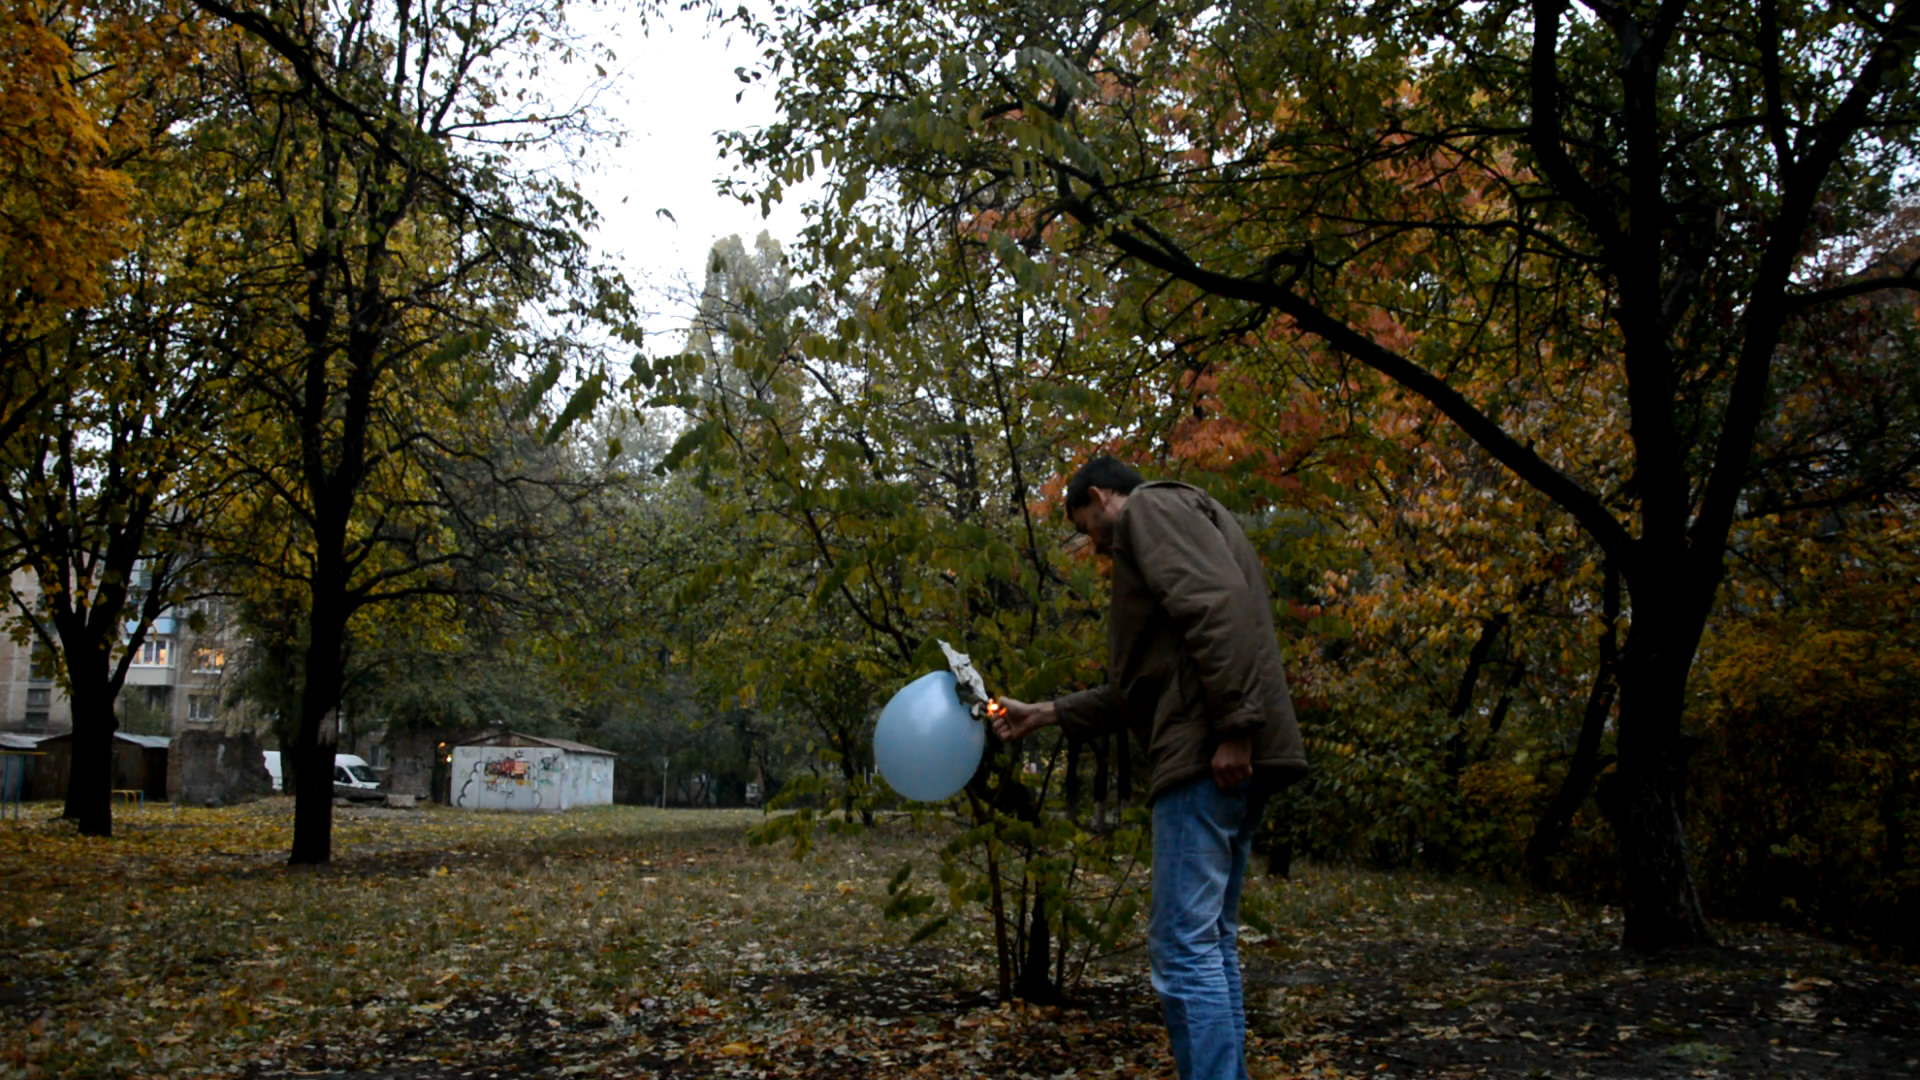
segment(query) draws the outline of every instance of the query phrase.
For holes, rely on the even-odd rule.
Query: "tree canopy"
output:
[[[551,64],[611,60],[553,5],[492,0],[436,5],[93,2],[8,8],[0,96],[0,553],[33,575],[12,623],[60,657],[88,762],[78,815],[104,833],[113,698],[144,623],[191,591],[220,590],[254,641],[247,682],[294,762],[297,863],[331,858],[329,763],[342,709],[391,729],[519,722],[632,754],[630,798],[784,798],[763,839],[851,827],[899,804],[870,760],[872,718],[895,687],[941,664],[940,640],[970,652],[993,690],[1035,700],[1101,680],[1102,566],[1058,516],[1063,477],[1098,452],[1217,494],[1263,551],[1315,770],[1262,837],[1276,852],[1502,875],[1623,898],[1630,945],[1705,941],[1707,912],[1793,914],[1882,938],[1920,891],[1907,839],[1920,824],[1907,711],[1920,420],[1914,3],[1843,7],[1702,0],[1356,5],[1339,0],[1066,4],[822,0],[754,24],[781,112],[772,126],[721,135],[732,196],[768,203],[821,178],[799,242],[721,240],[687,315],[686,344],[641,346],[632,288],[594,249],[595,210],[552,163],[603,133],[594,110],[538,100]],[[1121,930],[1142,837],[1127,744],[1047,738],[991,752],[958,801],[938,885],[895,877],[886,907],[928,933],[981,910],[994,925],[1002,993],[1045,999]]]
[[[1098,308],[1142,360],[1098,381],[1109,397],[1183,368],[1210,371],[1293,350],[1337,379],[1365,424],[1402,394],[1458,427],[1483,454],[1576,522],[1624,584],[1632,622],[1618,647],[1618,797],[1608,803],[1622,858],[1629,943],[1652,946],[1706,938],[1683,836],[1687,690],[1700,640],[1721,589],[1732,530],[1753,508],[1757,447],[1782,419],[1781,351],[1822,310],[1920,284],[1900,242],[1837,266],[1820,255],[1872,233],[1895,212],[1913,162],[1917,9],[1901,2],[1866,10],[1768,4],[1541,2],[1360,8],[1346,3],[813,5],[768,28],[770,67],[784,69],[783,123],[731,142],[740,159],[765,170],[767,196],[822,167],[830,171],[809,235],[822,272],[842,281],[891,262],[901,238],[935,230],[976,235],[999,254],[1006,280],[1031,294]]]

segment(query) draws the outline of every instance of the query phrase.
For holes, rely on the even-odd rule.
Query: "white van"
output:
[[[379,785],[378,779],[367,762],[359,756],[351,754],[335,754],[333,782],[342,786],[365,789],[376,789]],[[264,751],[265,766],[271,779],[272,790],[277,791],[287,790],[283,782],[281,755],[280,751]]]

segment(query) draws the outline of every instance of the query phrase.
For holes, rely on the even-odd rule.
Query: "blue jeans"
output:
[[[1153,986],[1161,1000],[1177,1069],[1182,1080],[1247,1080],[1244,1051],[1246,1029],[1237,943],[1240,898],[1253,835],[1260,821],[1265,799],[1247,783],[1223,792],[1208,774],[1163,793],[1152,805],[1152,903],[1148,937]]]

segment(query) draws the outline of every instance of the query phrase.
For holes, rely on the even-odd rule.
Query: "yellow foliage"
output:
[[[72,47],[55,32],[54,13],[38,0],[9,0],[0,13],[0,281],[7,282],[7,295],[0,303],[0,332],[13,339],[41,333],[65,311],[94,302],[101,296],[101,272],[130,245],[132,185],[125,172],[111,166],[107,134],[75,89],[76,74]]]
[[[1462,772],[1459,783],[1460,796],[1470,805],[1491,809],[1505,809],[1517,816],[1530,810],[1542,796],[1544,786],[1531,768],[1524,763],[1505,760],[1488,760],[1468,765]]]

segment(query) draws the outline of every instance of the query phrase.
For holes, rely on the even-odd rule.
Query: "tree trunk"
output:
[[[310,620],[310,635],[300,707],[300,726],[290,762],[283,764],[294,772],[295,818],[293,841],[289,861],[293,865],[323,865],[331,862],[331,828],[334,756],[338,742],[337,707],[341,692],[346,615],[341,591],[324,588],[328,574],[315,573]]]
[[[1077,814],[1079,797],[1081,785],[1079,764],[1083,742],[1077,737],[1066,735],[1061,738],[1065,748],[1065,761],[1064,794],[1067,813],[1071,816]]]
[[[1562,784],[1537,822],[1526,848],[1525,859],[1532,885],[1543,890],[1552,886],[1548,860],[1559,850],[1575,813],[1585,800],[1606,761],[1601,760],[1599,750],[1607,719],[1611,715],[1617,692],[1617,633],[1621,599],[1620,576],[1610,562],[1606,568],[1603,589],[1603,615],[1607,624],[1599,643],[1599,659],[1575,750]]]
[[[989,893],[988,897],[995,937],[996,983],[999,1000],[1003,1003],[1013,1001],[1013,981],[1012,977],[1013,955],[1007,933],[1008,919],[1005,906],[1005,891],[1000,868],[1000,845],[996,836],[989,832],[984,847]],[[989,821],[992,811],[973,784],[965,788],[973,820],[977,825]]]
[[[1598,676],[1588,700],[1579,737],[1568,771],[1554,797],[1537,821],[1526,848],[1525,857],[1531,884],[1542,890],[1552,887],[1552,877],[1548,862],[1559,850],[1574,815],[1586,798],[1607,760],[1601,758],[1598,751],[1615,695],[1611,672],[1604,672]]]
[[[844,818],[850,822],[854,819],[855,799],[854,789],[857,772],[851,753],[843,752],[840,759],[840,768],[843,780],[843,792],[841,798]]]
[[[842,749],[840,763],[844,786],[842,798],[843,815],[849,823],[855,818],[857,797],[856,788],[865,764],[855,757],[851,742]],[[859,806],[858,812],[863,825],[871,828],[875,823],[872,806],[868,804]]]
[[[1635,950],[1652,951],[1679,946],[1713,943],[1694,885],[1682,821],[1684,767],[1651,763],[1629,769],[1622,760],[1620,793],[1609,814],[1621,841],[1625,927],[1622,945]]]
[[[1044,896],[1037,893],[1034,899],[1030,919],[1026,928],[1025,955],[1014,990],[1014,997],[1033,1004],[1056,1004],[1060,997],[1058,988],[1051,977],[1052,943]]]
[[[1681,731],[1687,676],[1706,620],[1707,604],[1698,602],[1700,583],[1679,581],[1675,572],[1653,574],[1653,588],[1643,579],[1628,582],[1636,603],[1634,626],[1621,658],[1618,781],[1601,804],[1619,840],[1625,922],[1623,945],[1640,951],[1712,943],[1694,883],[1685,835],[1684,800],[1687,747]],[[1662,565],[1678,568],[1684,564],[1678,558]]]
[[[331,861],[331,814],[333,806],[333,759],[337,743],[331,730],[335,721],[331,715],[313,725],[303,722],[300,739],[282,767],[291,770],[294,782],[295,806],[294,832],[289,861],[290,865],[325,865]]]
[[[1113,740],[1129,738],[1128,734],[1122,733],[1116,736],[1109,734],[1092,740],[1095,757],[1095,771],[1093,783],[1094,808],[1091,831],[1097,834],[1104,834],[1107,824],[1107,809],[1109,797]]]
[[[1445,774],[1456,783],[1468,762],[1468,730],[1477,684],[1491,657],[1499,635],[1505,630],[1510,618],[1509,613],[1501,612],[1481,620],[1479,635],[1471,651],[1453,700],[1448,709],[1448,716],[1453,722],[1453,730],[1447,741],[1444,762]]]
[[[112,835],[112,767],[117,720],[113,711],[114,695],[98,684],[98,676],[87,671],[86,650],[80,650],[81,664],[70,664],[72,720],[71,753],[64,817],[77,821],[81,835],[107,838]]]

